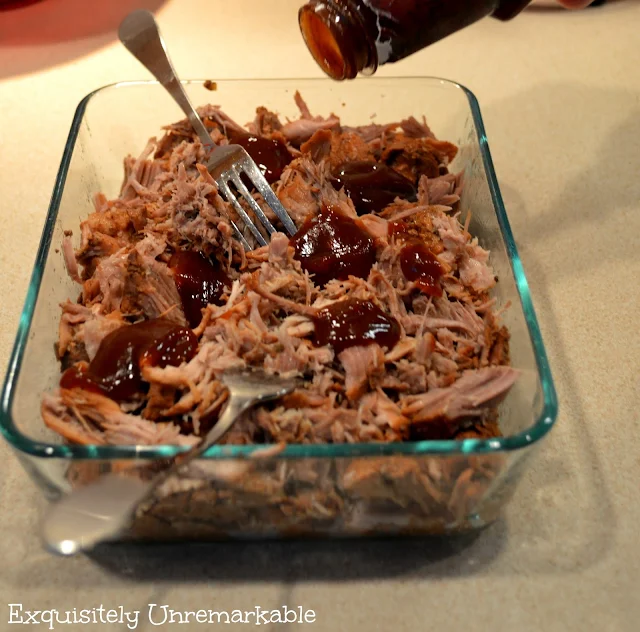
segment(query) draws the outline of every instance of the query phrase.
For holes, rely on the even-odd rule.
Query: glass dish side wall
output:
[[[464,532],[484,527],[498,518],[503,507],[513,494],[524,463],[523,453],[512,454],[496,453],[476,456],[452,455],[447,456],[425,455],[378,457],[281,459],[276,457],[224,460],[205,459],[193,464],[186,474],[173,478],[159,490],[151,503],[141,509],[130,530],[121,539],[144,541],[178,541],[257,538],[326,537],[354,537],[384,535],[437,535]],[[140,476],[133,461],[75,461],[66,473],[73,488],[89,483],[105,472],[115,470],[124,475]]]
[[[336,113],[348,125],[364,124],[373,116],[381,123],[424,114],[437,137],[457,143],[461,149],[451,169],[464,171],[465,191],[461,204],[463,215],[472,210],[470,230],[491,253],[491,263],[500,280],[494,293],[499,307],[511,303],[503,318],[511,333],[512,364],[524,373],[502,406],[499,421],[507,440],[420,443],[385,447],[386,454],[398,450],[395,456],[350,457],[334,446],[302,446],[292,460],[287,453],[272,458],[222,460],[226,452],[214,449],[195,468],[134,530],[138,535],[156,538],[206,535],[268,535],[267,531],[316,532],[323,519],[327,533],[393,532],[402,531],[432,532],[480,525],[493,520],[513,489],[522,456],[555,420],[555,397],[533,313],[523,311],[521,299],[527,280],[513,277],[514,249],[508,241],[492,196],[493,177],[473,98],[455,84],[432,79],[377,79],[359,83],[341,84],[317,80],[219,82],[217,92],[207,92],[199,81],[187,86],[195,104],[217,103],[241,124],[253,119],[256,106],[263,105],[293,119],[298,114],[292,97],[298,88],[314,114]],[[12,400],[9,438],[18,451],[54,456],[59,439],[47,431],[40,417],[40,393],[55,388],[60,372],[52,349],[56,341],[60,302],[78,295],[78,287],[67,277],[60,248],[64,231],[73,230],[74,245],[78,244],[80,222],[93,210],[92,197],[99,192],[116,197],[123,181],[123,159],[127,154],[140,155],[149,137],[160,134],[161,126],[180,119],[182,115],[160,86],[144,83],[107,87],[87,99],[73,146],[57,214],[49,226],[51,245],[43,265],[40,287],[31,287],[29,300],[36,298],[33,318],[18,370],[9,378]],[[175,448],[120,448],[115,462],[109,448],[91,446],[75,453],[85,458],[72,464],[65,458],[39,458],[22,454],[34,479],[51,494],[68,491],[70,484],[82,484],[107,469],[129,469],[136,455],[145,458],[171,456]],[[224,470],[241,471],[250,463],[253,470],[244,483],[222,483],[214,471],[224,462]],[[234,525],[232,513],[225,519],[218,502],[254,518],[248,523]],[[162,525],[181,525],[179,532],[163,531]],[[310,520],[310,506],[321,515]],[[377,447],[364,446],[373,455]],[[314,495],[322,490],[324,501]],[[160,515],[155,526],[149,520]]]

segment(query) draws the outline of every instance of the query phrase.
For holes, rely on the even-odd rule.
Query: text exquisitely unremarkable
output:
[[[315,611],[301,606],[291,607],[285,605],[278,608],[264,608],[258,605],[249,610],[213,610],[209,609],[187,610],[178,610],[165,605],[147,604],[146,619],[151,625],[158,626],[189,623],[194,624],[242,624],[265,625],[275,623],[313,623],[317,620]],[[101,604],[97,607],[80,609],[76,608],[67,610],[49,609],[44,610],[26,609],[21,603],[10,603],[8,624],[37,624],[46,625],[48,630],[53,630],[60,626],[71,624],[103,624],[124,625],[131,630],[137,629],[141,619],[142,610],[127,610],[122,606],[108,608]]]

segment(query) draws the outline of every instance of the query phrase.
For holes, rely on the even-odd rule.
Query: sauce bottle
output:
[[[352,79],[360,73],[371,76],[380,65],[398,61],[439,40],[489,15],[504,21],[511,19],[521,12],[532,0],[309,0],[299,11],[299,24],[304,39],[314,59],[330,77],[337,80]]]

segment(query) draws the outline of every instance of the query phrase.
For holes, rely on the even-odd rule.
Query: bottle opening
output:
[[[342,34],[340,28],[340,16],[336,15],[323,3],[319,3],[313,8],[306,6],[299,11],[299,24],[305,42],[314,59],[327,75],[336,80],[342,80],[355,77],[358,71],[353,71],[344,55],[340,42]]]

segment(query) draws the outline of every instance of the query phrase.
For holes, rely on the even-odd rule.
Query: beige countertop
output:
[[[640,2],[628,0],[577,13],[534,7],[509,25],[486,20],[379,74],[436,75],[457,80],[472,89],[480,101],[503,195],[525,266],[562,406],[558,422],[503,519],[466,545],[424,541],[217,545],[213,546],[126,548],[61,561],[41,550],[36,527],[44,502],[5,443],[0,444],[0,630],[10,629],[8,603],[22,603],[27,610],[115,607],[144,610],[137,630],[157,629],[146,618],[147,603],[166,604],[177,610],[299,606],[316,611],[314,630],[409,630],[634,632],[639,629],[640,541],[639,339],[640,217]],[[46,0],[42,6],[0,15],[0,285],[0,365],[4,374],[65,139],[77,102],[92,89],[117,80],[147,78],[142,68],[114,40],[119,17],[141,3],[130,0],[91,3],[80,0]],[[300,0],[216,0],[158,0],[141,4],[156,8],[176,66],[184,77],[320,76],[297,33],[296,14]],[[125,624],[82,627],[125,631]],[[79,630],[81,626],[57,625],[58,630]],[[209,629],[196,624],[175,629]]]

